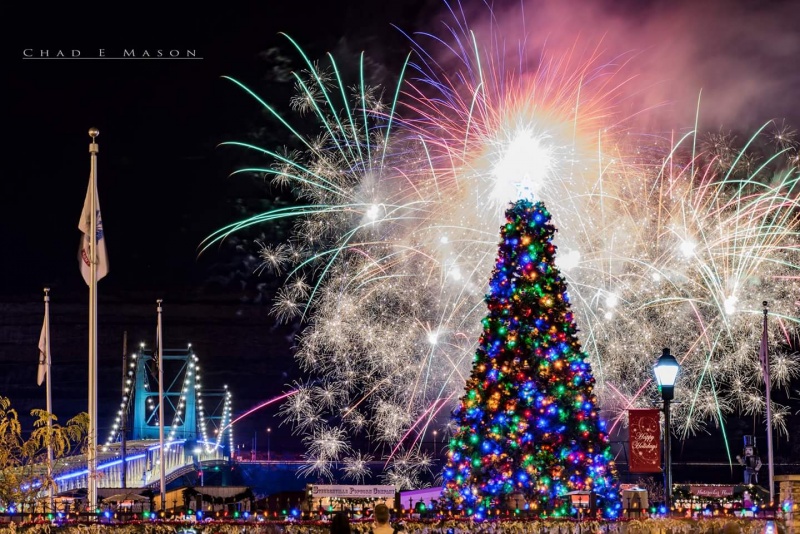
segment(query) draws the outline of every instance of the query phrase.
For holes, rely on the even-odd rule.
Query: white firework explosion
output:
[[[368,87],[363,78],[349,91],[332,57],[328,79],[306,58],[308,70],[295,78],[302,93],[291,103],[319,120],[323,132],[312,140],[301,135],[270,106],[259,100],[306,148],[299,156],[238,142],[275,160],[271,168],[245,168],[238,172],[274,175],[277,187],[289,184],[303,205],[275,210],[223,228],[209,238],[209,245],[243,228],[291,217],[297,221],[289,242],[262,247],[263,268],[286,275],[273,311],[280,321],[300,317],[306,323],[295,352],[300,366],[310,375],[285,402],[280,413],[306,439],[309,463],[304,472],[332,478],[334,464],[346,457],[344,473],[350,477],[367,476],[350,444],[357,435],[368,440],[370,451],[386,458],[385,480],[400,487],[416,487],[432,464],[422,445],[434,429],[447,431],[447,415],[463,391],[485,313],[483,298],[495,258],[499,227],[506,204],[520,194],[545,201],[559,230],[557,262],[567,280],[584,348],[590,355],[604,416],[624,425],[627,408],[651,405],[658,398],[651,367],[661,347],[671,347],[683,367],[675,396],[689,401],[676,405],[674,419],[680,435],[689,436],[737,411],[752,415],[763,413],[762,375],[757,356],[761,331],[762,301],[769,301],[772,386],[786,388],[800,375],[800,362],[792,343],[798,327],[800,283],[800,182],[792,130],[781,124],[773,135],[768,124],[737,149],[729,135],[714,134],[705,146],[694,131],[665,150],[660,160],[631,143],[621,144],[606,124],[614,94],[591,84],[599,79],[591,61],[576,67],[510,75],[492,63],[493,50],[461,44],[463,70],[449,73],[432,72],[419,49],[421,80],[392,91],[395,99],[383,104],[380,88]],[[761,160],[750,156],[754,145],[769,134],[779,141],[776,150]],[[774,404],[775,427],[785,433],[788,407]],[[402,122],[396,114],[400,96],[406,104]]]
[[[344,473],[343,478],[346,480],[351,480],[356,483],[363,483],[365,479],[371,475],[371,470],[368,464],[375,458],[368,454],[364,454],[360,451],[355,451],[352,455],[344,458],[341,470]]]

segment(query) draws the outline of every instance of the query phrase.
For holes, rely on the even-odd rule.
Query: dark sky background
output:
[[[436,0],[317,2],[298,0],[196,4],[140,3],[120,5],[73,3],[56,8],[39,4],[8,3],[3,7],[5,140],[0,197],[4,246],[1,282],[0,395],[10,396],[22,411],[44,404],[42,388],[35,387],[36,347],[41,326],[42,287],[52,287],[55,412],[70,416],[85,408],[85,306],[88,290],[77,269],[78,223],[89,176],[88,128],[99,127],[99,192],[111,271],[99,284],[101,329],[106,329],[106,339],[101,341],[101,399],[118,399],[118,363],[123,331],[130,331],[130,344],[154,338],[155,299],[164,298],[165,347],[191,342],[201,350],[207,388],[231,383],[237,413],[279,393],[297,373],[289,357],[293,328],[277,328],[267,314],[273,279],[254,277],[253,234],[197,257],[198,244],[219,227],[266,208],[273,194],[252,178],[227,176],[246,161],[242,149],[216,146],[223,141],[248,140],[260,128],[263,146],[278,146],[292,141],[264,118],[256,102],[221,75],[229,75],[242,81],[288,115],[291,84],[281,81],[281,72],[302,68],[301,59],[280,32],[289,33],[315,60],[329,50],[341,58],[368,51],[376,77],[390,82],[409,49],[406,39],[391,23],[410,31],[435,28],[444,4]],[[713,120],[728,118],[738,109],[753,110],[754,95],[738,88],[752,85],[743,67],[725,54],[724,43],[740,38],[730,30],[749,26],[748,52],[769,74],[763,116],[745,118],[748,128],[779,108],[797,116],[797,71],[785,63],[798,51],[798,33],[776,31],[785,27],[792,2],[709,2],[704,6],[737,6],[723,11],[740,25],[729,24],[710,8],[699,17],[686,11],[692,2],[618,2],[595,1],[591,10],[569,14],[567,20],[580,22],[592,13],[605,13],[607,28],[594,17],[586,35],[605,31],[611,48],[628,36],[635,46],[652,46],[644,36],[668,43],[668,30],[677,32],[665,57],[684,91],[695,99],[697,86],[727,87],[725,106],[708,109]],[[121,50],[194,49],[201,60],[22,60],[24,48],[95,56],[100,47],[109,55],[121,55]],[[268,410],[244,420],[239,436],[248,436],[279,424]],[[696,77],[681,77],[700,49],[707,53]],[[297,443],[284,427],[272,435],[289,449]],[[564,3],[551,3],[542,21],[562,11]],[[705,50],[698,35],[706,35],[718,44]],[[261,230],[267,238],[281,237],[281,228]],[[707,447],[722,452],[718,439]],[[707,68],[712,57],[727,57]],[[769,38],[778,44],[757,48]],[[704,72],[716,82],[701,83]],[[648,72],[659,70],[651,60]]]
[[[145,289],[163,293],[167,302],[171,291],[193,288],[207,277],[211,259],[196,261],[196,247],[209,233],[239,216],[231,206],[237,198],[261,195],[248,186],[246,179],[226,178],[243,158],[241,149],[215,148],[219,142],[244,139],[261,117],[258,104],[221,75],[228,75],[243,81],[287,113],[290,84],[276,82],[271,72],[279,55],[292,62],[283,68],[301,68],[300,59],[280,32],[286,32],[307,48],[312,58],[341,47],[346,35],[361,39],[359,50],[380,36],[381,47],[374,49],[379,62],[403,39],[389,24],[418,16],[421,2],[404,2],[405,8],[380,6],[366,2],[300,2],[235,2],[211,11],[195,8],[126,9],[124,17],[100,8],[48,10],[44,21],[37,10],[24,9],[15,17],[5,17],[15,36],[8,49],[6,114],[10,141],[2,188],[4,227],[16,227],[6,251],[23,261],[9,262],[1,293],[27,295],[47,282],[60,291],[79,288],[83,281],[57,259],[74,256],[77,227],[89,173],[88,127],[100,128],[99,189],[113,275],[103,281],[102,291]],[[121,56],[121,49],[194,49],[203,60],[21,60],[23,49],[81,50],[83,56],[95,55],[100,47]]]
[[[315,59],[330,51],[351,56],[368,49],[377,75],[396,69],[409,49],[392,22],[409,28],[439,3],[419,0],[399,3],[298,1],[294,2],[234,2],[206,7],[139,3],[121,8],[76,5],[37,9],[20,5],[3,7],[8,44],[5,52],[5,121],[9,142],[4,148],[6,165],[0,187],[2,229],[7,233],[1,278],[0,395],[10,396],[23,414],[44,404],[44,388],[35,387],[36,349],[42,318],[42,287],[52,288],[53,409],[64,419],[85,409],[87,287],[77,270],[78,220],[86,192],[90,166],[88,128],[99,128],[98,184],[110,266],[110,274],[99,282],[100,401],[117,403],[123,332],[128,331],[128,347],[154,340],[156,299],[164,299],[164,343],[167,348],[193,343],[205,368],[204,386],[211,389],[230,383],[237,413],[280,393],[297,372],[289,355],[294,328],[277,328],[268,314],[273,279],[253,275],[255,244],[236,238],[198,258],[198,244],[219,227],[268,207],[265,200],[275,195],[254,178],[227,175],[243,165],[247,154],[241,149],[216,146],[223,141],[253,140],[252,133],[260,130],[259,142],[272,147],[292,142],[263,117],[258,103],[221,75],[236,77],[288,115],[292,85],[284,81],[286,72],[304,67],[282,32],[289,34]],[[23,49],[80,52],[83,57],[96,57],[103,47],[107,56],[122,56],[122,50],[195,49],[200,60],[63,59],[23,60]],[[264,427],[273,427],[273,440],[290,448],[297,443],[268,409],[244,420],[237,433],[248,446],[255,430],[264,448]],[[112,419],[100,409],[100,442]],[[266,238],[280,238],[280,230],[263,229]]]

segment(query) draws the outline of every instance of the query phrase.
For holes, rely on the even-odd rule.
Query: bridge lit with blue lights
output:
[[[123,382],[120,402],[116,408],[107,438],[97,453],[97,488],[159,488],[162,468],[168,483],[193,471],[201,471],[205,468],[230,462],[233,442],[232,396],[226,385],[222,390],[207,390],[202,388],[200,360],[189,345],[186,349],[171,350],[163,349],[164,380],[163,397],[159,396],[158,379],[158,354],[142,345],[124,364],[127,368]],[[61,459],[54,464],[54,479],[59,494],[87,488],[89,472],[86,455],[76,455]],[[161,465],[159,407],[159,402],[164,402],[164,466]]]

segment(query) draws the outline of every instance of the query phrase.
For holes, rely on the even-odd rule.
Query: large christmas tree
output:
[[[554,263],[556,248],[552,243],[555,230],[544,204],[520,199],[506,211],[507,222],[502,229],[498,255],[487,296],[488,314],[483,320],[483,332],[463,398],[452,416],[458,428],[450,442],[447,464],[444,471],[444,499],[451,505],[479,517],[498,506],[510,494],[521,494],[535,512],[556,516],[567,515],[571,507],[568,491],[591,491],[603,518],[618,518],[621,505],[610,448],[593,390],[594,380],[587,356],[581,349],[565,283]]]

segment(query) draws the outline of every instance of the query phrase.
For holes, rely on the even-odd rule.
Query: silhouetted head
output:
[[[381,524],[385,524],[389,522],[390,515],[388,506],[384,504],[379,504],[375,506],[374,513],[375,521]]]

